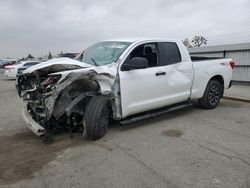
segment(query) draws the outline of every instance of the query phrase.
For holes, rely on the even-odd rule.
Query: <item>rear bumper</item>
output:
[[[41,135],[45,134],[45,128],[40,125],[34,120],[33,119],[29,114],[27,108],[27,104],[25,104],[23,109],[23,113],[22,113],[24,120],[28,126],[28,127],[32,132],[38,136],[43,136]]]

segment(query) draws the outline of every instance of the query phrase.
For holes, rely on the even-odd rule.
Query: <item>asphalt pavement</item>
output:
[[[22,103],[15,90],[14,81],[5,80],[1,73],[0,81],[0,188],[21,187],[25,188],[34,187],[38,188],[87,187],[142,187],[205,188],[250,188],[250,103],[227,100],[223,99],[218,107],[213,110],[207,110],[191,107],[154,118],[125,126],[113,125],[109,130],[107,135],[98,141],[89,141],[80,134],[75,134],[72,140],[67,132],[56,135],[55,142],[50,145],[46,145],[37,137],[30,132],[23,120],[21,114]]]

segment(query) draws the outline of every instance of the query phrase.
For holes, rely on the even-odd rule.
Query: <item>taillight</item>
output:
[[[235,62],[234,61],[230,61],[229,63],[232,69],[234,69],[235,65]]]

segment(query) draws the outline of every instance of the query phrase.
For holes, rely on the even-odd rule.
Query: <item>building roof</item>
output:
[[[239,43],[237,44],[220,45],[212,46],[208,46],[198,47],[190,48],[187,50],[191,53],[200,52],[214,52],[229,51],[233,51],[246,50],[250,50],[250,43]]]

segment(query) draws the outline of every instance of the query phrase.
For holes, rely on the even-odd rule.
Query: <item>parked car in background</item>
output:
[[[4,68],[6,66],[11,65],[17,63],[17,60],[15,59],[1,59],[0,62],[0,68]]]
[[[21,73],[22,73],[22,71],[30,67],[39,63],[40,63],[40,61],[36,61],[32,60],[33,61],[23,61],[19,63],[13,65],[9,65],[4,67],[5,68],[5,72],[4,73],[6,77],[12,79],[16,79],[17,75]]]

